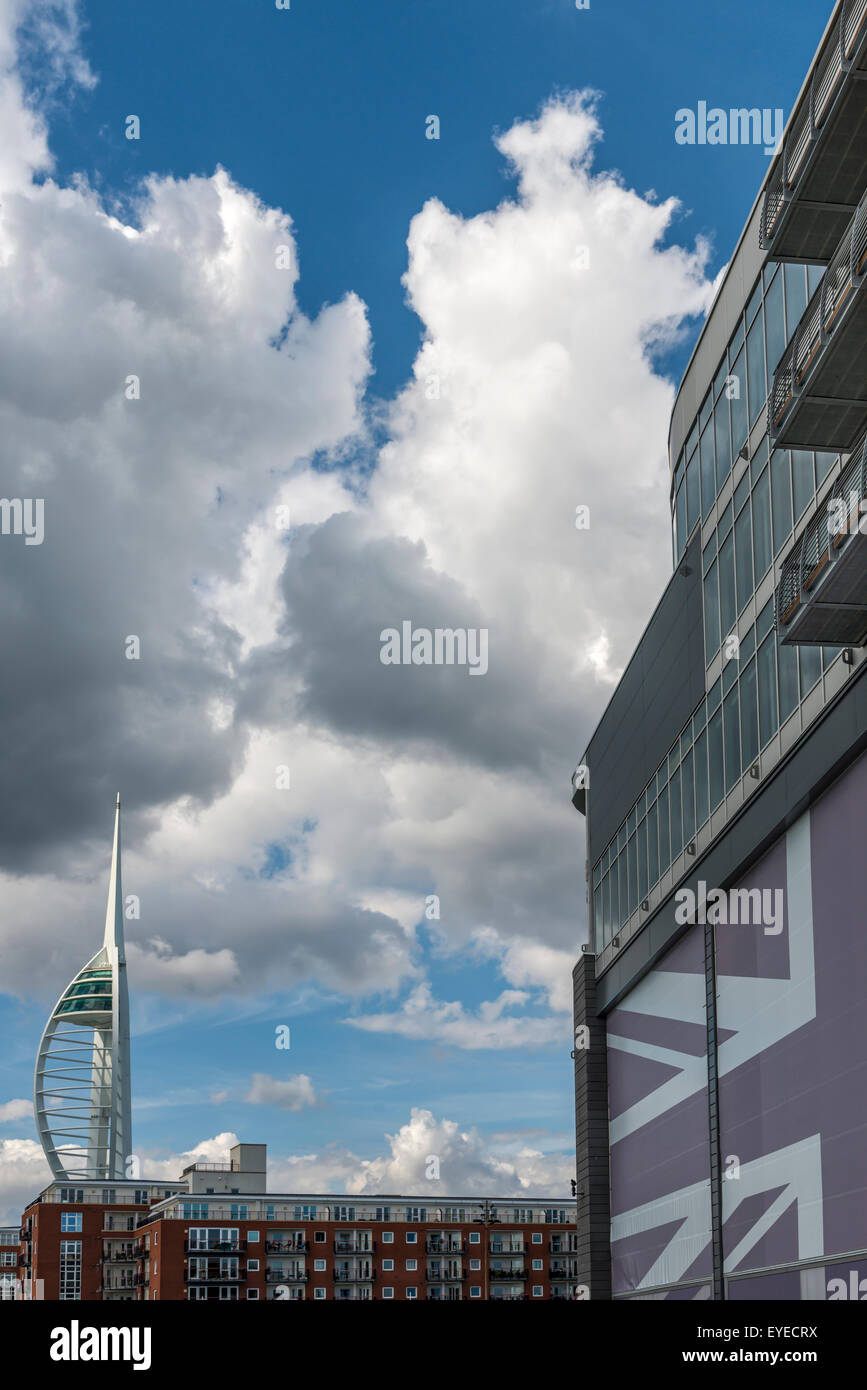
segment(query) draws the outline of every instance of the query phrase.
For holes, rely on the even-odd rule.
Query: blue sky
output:
[[[80,682],[68,664],[37,676],[57,700],[36,729],[26,688],[15,716],[31,766],[6,768],[17,815],[3,863],[11,945],[0,1106],[12,1203],[40,1176],[30,1117],[8,1104],[27,1096],[47,1002],[99,940],[114,790],[120,784],[127,812],[126,891],[142,893],[143,922],[130,923],[135,1147],[159,1161],[233,1132],[296,1165],[297,1182],[351,1182],[361,1160],[382,1160],[376,1182],[414,1184],[417,1168],[384,1138],[406,1128],[407,1151],[449,1143],[453,1186],[482,1183],[568,1190],[572,1112],[568,972],[583,931],[583,837],[567,795],[570,769],[664,583],[668,562],[664,446],[671,395],[695,340],[711,282],[730,254],[769,163],[760,147],[688,148],[674,142],[675,110],[696,105],[782,107],[787,117],[825,20],[807,3],[648,4],[439,0],[296,0],[282,13],[266,0],[82,1],[77,48],[96,79],[39,96],[46,55],[29,68],[65,202],[45,190],[46,166],[7,173],[16,220],[0,231],[15,240],[20,289],[4,289],[9,341],[0,350],[97,405],[70,406],[52,436],[46,407],[14,410],[18,458],[43,461],[47,490],[74,435],[67,475],[89,480],[63,503],[71,519],[54,589],[22,568],[21,593],[40,595],[27,621],[50,651],[53,619],[88,617]],[[382,594],[468,605],[503,635],[503,684],[436,685],[391,706],[361,696],[368,670],[352,644],[367,613],[378,631]],[[547,240],[561,218],[575,228],[605,225],[605,171],[620,173],[622,226],[637,232],[632,265],[616,259],[573,311],[547,273]],[[286,302],[288,406],[268,405],[267,297],[249,266],[278,234],[254,203],[289,215],[301,274]],[[562,556],[574,502],[597,488],[603,472],[635,499],[629,561],[610,571],[610,543],[586,571]],[[164,395],[145,435],[119,434],[101,395],[108,362],[122,377],[141,357]],[[154,615],[148,653],[172,630],[145,702],[89,642]],[[435,439],[411,378],[422,342],[475,384]],[[155,258],[135,290],[122,288],[120,221],[145,229]],[[299,518],[287,550],[273,549],[256,528],[285,483]],[[274,811],[258,776],[284,745],[293,753],[293,798]],[[244,221],[244,250],[229,273],[208,258],[216,201],[226,229]],[[246,1099],[257,1075],[280,1080],[309,1077],[315,1104]],[[488,368],[512,324],[495,316],[498,299],[511,304],[528,346]],[[141,457],[127,479],[135,505],[112,512],[116,480]],[[597,136],[569,93],[595,90]],[[217,618],[194,658],[202,592]],[[507,1020],[496,1047],[478,1045],[490,1001],[496,1026]],[[528,383],[524,418],[510,417],[515,382]],[[208,536],[202,496],[226,499]],[[443,894],[435,933],[422,908],[428,893]],[[208,347],[225,351],[208,401]],[[595,514],[624,518],[615,490]],[[563,142],[592,163],[553,161]],[[444,1134],[446,1120],[479,1137],[463,1143]],[[273,1047],[279,1023],[291,1026],[290,1052]],[[242,192],[233,212],[217,165]],[[123,138],[128,114],[141,117],[141,140]],[[84,494],[94,530],[71,521]],[[574,371],[574,411],[556,383]],[[204,268],[187,301],[186,273],[194,262]],[[124,538],[129,573],[105,536]],[[428,115],[440,117],[440,140],[424,138]],[[202,712],[222,703],[230,712],[209,726]],[[666,326],[647,353],[646,324]],[[28,811],[14,789],[27,772]],[[605,346],[615,318],[629,330]],[[107,232],[98,205],[120,220]],[[348,653],[341,668],[327,634]],[[140,317],[124,339],[130,303]],[[85,583],[88,551],[100,569]],[[68,21],[75,0],[55,0]]]

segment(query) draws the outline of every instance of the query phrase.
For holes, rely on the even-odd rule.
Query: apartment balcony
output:
[[[867,0],[847,0],[813,67],[809,83],[789,123],[787,135],[773,165],[765,193],[760,226],[760,245],[775,258],[827,264],[867,182]]]
[[[528,1271],[524,1268],[517,1268],[509,1270],[503,1270],[489,1269],[489,1275],[490,1279],[495,1281],[499,1280],[515,1282],[519,1280],[525,1280],[528,1276]]]
[[[367,1244],[335,1240],[333,1244],[334,1253],[338,1255],[370,1255],[375,1250],[376,1241],[371,1241]]]
[[[447,1243],[433,1239],[429,1239],[426,1243],[425,1250],[427,1254],[445,1255],[465,1253],[467,1243],[460,1241],[453,1243]]]
[[[375,1272],[372,1268],[366,1272],[357,1272],[335,1271],[333,1276],[335,1283],[366,1283],[375,1280]]]
[[[773,446],[848,451],[867,418],[867,353],[863,350],[867,329],[867,194],[856,211],[777,368],[768,401],[768,428]]]
[[[458,1268],[454,1267],[449,1269],[433,1270],[429,1268],[426,1272],[426,1281],[429,1283],[444,1283],[461,1282],[467,1279],[467,1274]]]
[[[296,1284],[308,1282],[309,1276],[304,1270],[290,1270],[284,1271],[278,1270],[272,1267],[267,1267],[265,1275],[266,1283],[287,1284]]]
[[[247,1248],[247,1241],[240,1239],[225,1242],[211,1241],[206,1245],[191,1243],[188,1238],[184,1243],[184,1251],[189,1254],[205,1256],[214,1255],[236,1254],[245,1252]]]
[[[508,1246],[502,1245],[491,1245],[490,1250],[491,1257],[507,1257],[513,1255],[521,1255],[527,1252],[528,1248],[526,1243],[521,1244],[519,1243]]]
[[[185,1283],[192,1284],[198,1286],[209,1284],[230,1284],[246,1282],[247,1274],[245,1270],[240,1269],[232,1273],[224,1273],[216,1271],[205,1274],[193,1274],[188,1270],[184,1271]]]
[[[305,1253],[309,1251],[309,1241],[265,1241],[265,1248],[267,1253],[284,1253],[288,1254],[301,1253]]]
[[[103,1254],[103,1263],[136,1263],[140,1257],[140,1252],[134,1247],[127,1247],[121,1250],[112,1250]]]
[[[788,645],[864,646],[867,642],[867,433],[865,429],[836,480],[825,506],[813,517],[784,560],[780,580],[775,596],[776,627],[781,642]]]

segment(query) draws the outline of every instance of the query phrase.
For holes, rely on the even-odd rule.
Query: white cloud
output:
[[[14,1099],[5,1103],[0,1103],[0,1123],[7,1123],[32,1117],[33,1111],[33,1104],[31,1100],[23,1099]]]
[[[393,1034],[411,1039],[442,1043],[468,1050],[498,1050],[555,1044],[568,1036],[569,1030],[560,1017],[514,1016],[506,1011],[526,1005],[530,997],[526,992],[514,990],[503,991],[495,1000],[483,1002],[475,1012],[466,1010],[460,1001],[441,1002],[435,999],[427,981],[415,986],[399,1009],[393,1011],[347,1018],[345,1022],[362,1031]]]
[[[318,1104],[318,1098],[311,1078],[303,1073],[283,1079],[272,1077],[263,1073],[255,1073],[251,1078],[251,1084],[243,1099],[250,1104],[274,1106],[288,1111],[298,1111]]]

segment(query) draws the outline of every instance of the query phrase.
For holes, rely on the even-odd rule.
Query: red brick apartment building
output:
[[[228,1163],[192,1164],[177,1182],[118,1181],[110,1186],[86,1181],[82,1187],[52,1182],[25,1210],[20,1231],[15,1231],[17,1297],[83,1301],[198,1300],[245,1301],[278,1300],[544,1300],[577,1298],[575,1201],[394,1196],[299,1195],[266,1193],[264,1144],[233,1147]]]

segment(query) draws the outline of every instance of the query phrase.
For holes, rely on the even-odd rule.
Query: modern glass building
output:
[[[673,409],[669,438],[674,572],[572,779],[575,805],[586,817],[588,944],[574,971],[579,1274],[593,1298],[825,1298],[854,1272],[867,1277],[867,1033],[859,1022],[867,992],[867,911],[860,867],[867,835],[867,400],[867,0],[838,1],[685,373]]]

